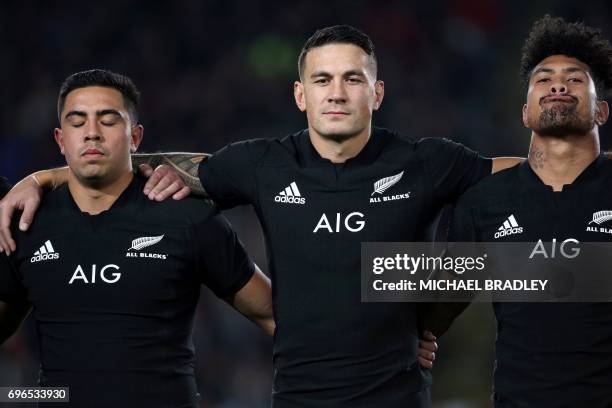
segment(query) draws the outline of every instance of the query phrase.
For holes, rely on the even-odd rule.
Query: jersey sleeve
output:
[[[449,226],[448,241],[451,242],[475,242],[479,241],[476,226],[474,221],[473,210],[466,202],[465,200],[460,199],[456,204],[453,209]]]
[[[441,336],[449,329],[456,318],[469,306],[470,302],[462,301],[440,301],[434,302],[419,304],[419,316],[421,320],[422,329],[431,331],[436,336]],[[457,242],[477,242],[477,237],[470,206],[460,199],[453,209],[452,216],[449,228],[448,241],[449,243],[445,255],[452,257],[464,256],[467,254],[461,253],[457,253],[452,243]],[[447,275],[442,275],[438,278],[449,280],[450,279],[462,279],[467,278],[467,275],[458,275],[453,271],[446,271]],[[445,292],[441,294],[446,297],[452,292]]]
[[[200,163],[199,172],[199,177],[202,185],[215,203],[223,209],[231,208],[238,205],[253,204],[256,199],[257,183],[256,171],[257,165],[265,150],[267,142],[262,139],[231,143]]]
[[[222,215],[214,215],[196,227],[195,235],[197,256],[197,272],[201,282],[208,287],[219,297],[225,297],[235,294],[250,280],[255,271],[255,266],[249,257],[245,249],[228,221]]]
[[[0,301],[11,304],[12,303],[23,303],[27,301],[27,291],[19,278],[16,267],[13,263],[11,258],[0,252]]]
[[[453,202],[464,192],[483,178],[491,174],[492,166],[492,160],[482,156],[461,144],[442,138],[430,138],[419,141],[420,147],[425,156],[425,161],[431,176],[436,196],[448,203]]]

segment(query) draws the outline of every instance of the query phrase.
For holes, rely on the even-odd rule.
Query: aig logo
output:
[[[112,264],[106,265],[102,267],[98,272],[97,265],[93,264],[91,267],[91,271],[88,279],[88,274],[86,274],[82,266],[78,265],[69,282],[71,284],[76,281],[81,281],[85,284],[95,284],[97,275],[104,282],[108,284],[113,284],[120,280],[121,274],[119,271],[120,267],[116,265]],[[113,270],[114,272],[109,271]]]
[[[353,212],[343,217],[341,213],[336,213],[332,219],[336,222],[332,225],[328,217],[324,212],[313,231],[314,234],[321,230],[331,233],[337,233],[344,229],[350,232],[360,232],[365,226],[364,214],[357,212]]]
[[[540,256],[547,259],[550,258],[555,258],[558,251],[563,258],[576,258],[580,253],[579,241],[577,239],[571,238],[566,239],[557,246],[557,239],[553,237],[550,247],[550,251],[547,251],[546,247],[541,238],[533,249],[528,259],[532,259],[537,256]]]

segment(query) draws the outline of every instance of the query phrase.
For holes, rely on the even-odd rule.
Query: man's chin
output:
[[[535,132],[540,135],[562,139],[569,137],[569,136],[586,135],[593,128],[588,126],[579,124],[552,124],[547,126],[536,129],[535,128]]]
[[[87,187],[96,188],[104,186],[108,184],[108,178],[109,178],[107,174],[103,172],[93,172],[74,172],[75,177],[80,184]]]
[[[358,136],[363,130],[348,129],[341,127],[335,127],[331,126],[317,132],[322,138],[339,143],[349,140]]]

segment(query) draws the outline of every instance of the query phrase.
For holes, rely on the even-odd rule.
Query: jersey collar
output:
[[[362,150],[354,157],[346,161],[346,163],[357,164],[371,164],[376,160],[389,139],[390,132],[385,129],[373,127],[370,138]],[[308,130],[306,129],[297,134],[297,151],[300,162],[304,165],[313,165],[332,162],[328,159],[322,158],[311,143]]]
[[[128,206],[132,202],[139,199],[141,195],[145,195],[141,192],[144,188],[145,182],[140,175],[135,175],[130,183],[119,196],[109,209],[94,216],[98,216],[106,214]],[[74,200],[66,182],[61,188],[63,189],[62,193],[64,197],[65,208],[68,208],[75,212],[81,213],[90,217],[90,214],[82,212]]]
[[[588,165],[571,184],[567,184],[563,186],[563,191],[587,184],[592,181],[596,181],[601,175],[601,169],[605,164],[608,159],[601,152],[592,163]],[[533,170],[530,165],[528,160],[524,160],[519,166],[519,176],[522,184],[534,188],[543,188],[552,191],[552,187],[545,184],[542,181]]]

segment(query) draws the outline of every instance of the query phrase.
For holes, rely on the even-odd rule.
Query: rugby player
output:
[[[605,98],[612,87],[612,48],[600,31],[580,23],[567,23],[563,19],[546,16],[535,23],[523,48],[521,72],[528,88],[522,115],[524,126],[532,131],[528,161],[489,177],[471,189],[459,199],[455,209],[449,237],[449,241],[516,242],[563,242],[569,239],[585,242],[610,242],[612,238],[605,219],[592,223],[603,210],[612,210],[612,192],[607,187],[612,179],[612,162],[601,153],[598,128],[608,121],[609,109]],[[497,322],[496,357],[493,398],[495,407],[584,407],[603,408],[612,405],[612,303],[506,303],[498,302],[493,304]]]
[[[385,84],[377,78],[377,63],[372,42],[365,34],[349,26],[335,26],[319,30],[306,42],[298,62],[300,80],[294,83],[295,103],[307,116],[309,128],[280,139],[256,139],[229,145],[204,161],[204,154],[174,154],[146,155],[135,158],[136,163],[147,163],[154,167],[166,163],[152,175],[144,190],[150,199],[161,200],[177,191],[178,186],[168,188],[174,181],[166,176],[172,166],[195,192],[209,194],[223,209],[249,203],[255,207],[265,234],[274,289],[274,303],[277,328],[274,343],[273,407],[405,407],[430,407],[430,374],[419,366],[419,358],[433,359],[435,348],[419,350],[419,310],[414,303],[362,303],[360,289],[360,243],[368,241],[420,241],[431,240],[440,209],[490,173],[516,163],[518,159],[497,159],[494,163],[459,144],[443,139],[420,139],[401,138],[394,132],[372,127],[372,113],[382,105]],[[15,207],[28,206],[27,223],[40,193],[31,179],[10,193],[2,208],[2,219],[6,220]],[[47,180],[43,184],[63,182],[62,170],[42,174]],[[2,247],[7,251],[15,250],[7,231],[2,230]]]
[[[37,216],[28,233],[13,230],[19,247],[9,256],[0,256],[0,343],[11,335],[31,307],[39,336],[41,368],[40,386],[69,386],[70,403],[59,406],[90,407],[199,407],[194,368],[194,352],[191,338],[194,315],[202,283],[272,335],[274,328],[269,281],[250,260],[229,224],[209,202],[193,199],[160,203],[149,200],[141,194],[146,181],[133,173],[130,154],[136,150],[143,137],[143,127],[137,119],[138,92],[129,78],[106,71],[91,70],[74,74],[66,79],[61,88],[58,103],[59,128],[55,129],[55,139],[69,166],[68,182],[45,196]]]

